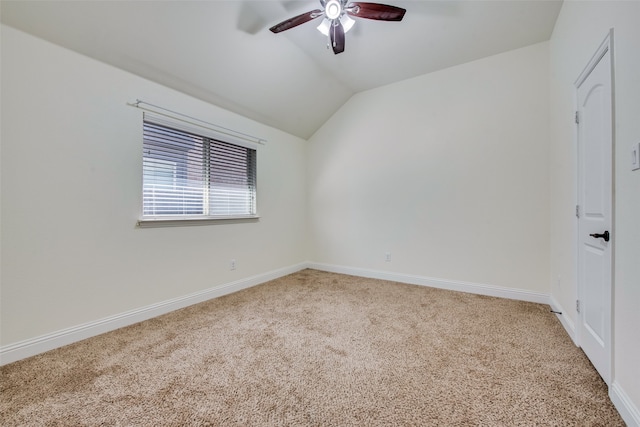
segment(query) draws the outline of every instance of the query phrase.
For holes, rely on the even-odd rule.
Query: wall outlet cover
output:
[[[632,170],[639,170],[640,168],[640,142],[637,143],[632,146]]]

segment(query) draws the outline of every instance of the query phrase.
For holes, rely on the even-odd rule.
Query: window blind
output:
[[[256,215],[256,148],[239,145],[205,135],[193,129],[170,123],[165,119],[158,119],[145,114],[143,124],[143,217],[235,217]]]

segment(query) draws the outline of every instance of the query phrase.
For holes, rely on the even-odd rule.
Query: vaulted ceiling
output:
[[[291,1],[282,0],[178,1],[57,1],[1,0],[0,17],[3,23],[70,49],[300,137],[307,139],[355,93],[550,39],[562,2],[558,0],[465,1],[451,0],[385,0],[381,2],[408,9],[402,22],[387,22],[358,19],[352,30],[346,34],[346,50],[337,56],[327,46],[327,39],[315,29],[320,19],[278,34],[272,34],[267,28],[288,18],[320,7],[319,0]]]

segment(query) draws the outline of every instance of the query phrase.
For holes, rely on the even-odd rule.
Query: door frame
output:
[[[579,109],[578,90],[606,53],[609,52],[609,61],[611,80],[611,202],[611,233],[613,238],[610,243],[611,253],[611,277],[609,317],[609,348],[607,354],[607,361],[609,376],[605,381],[609,387],[612,383],[614,376],[614,323],[615,267],[615,249],[616,243],[615,220],[615,107],[614,30],[612,27],[598,48],[574,83],[574,110],[576,114]],[[574,256],[576,280],[576,311],[577,309],[577,301],[583,300],[584,290],[580,279],[579,264],[580,234],[579,219],[576,210]],[[575,193],[576,207],[580,199],[581,181],[579,159],[579,131],[576,123],[575,132],[575,144],[574,148],[575,160]],[[584,310],[577,313],[575,334],[575,343],[581,348]]]

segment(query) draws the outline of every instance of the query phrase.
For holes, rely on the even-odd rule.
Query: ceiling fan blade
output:
[[[391,21],[400,21],[403,19],[406,9],[378,3],[358,2],[349,3],[348,9],[346,9],[347,13],[356,17],[378,20]]]
[[[344,29],[341,23],[336,20],[336,24],[331,26],[330,31],[330,39],[334,54],[338,54],[343,52],[345,47],[345,36]]]
[[[318,9],[302,14],[286,20],[270,28],[270,31],[274,33],[278,33],[292,28],[312,20],[318,17],[322,16],[322,11]]]

